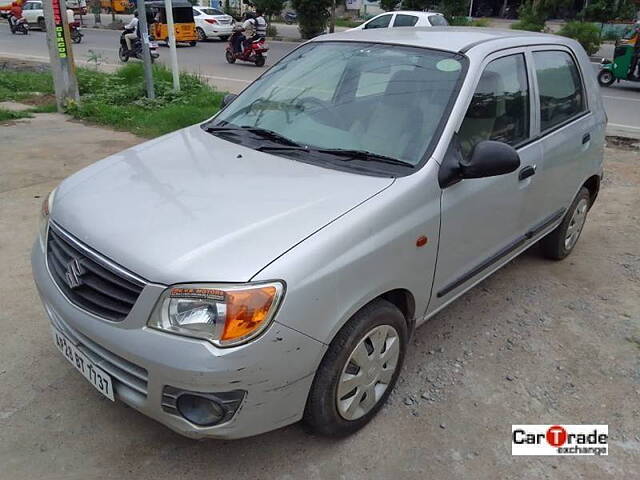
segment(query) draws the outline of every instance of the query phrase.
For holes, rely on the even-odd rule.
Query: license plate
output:
[[[115,401],[111,377],[92,362],[63,335],[54,328],[52,328],[54,343],[68,361],[101,393],[112,401]]]

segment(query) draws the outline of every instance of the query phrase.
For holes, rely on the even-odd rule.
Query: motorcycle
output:
[[[81,43],[82,39],[84,35],[81,31],[80,22],[75,22],[69,23],[70,33],[71,39],[74,43],[78,44]]]
[[[125,35],[129,33],[133,33],[133,30],[128,29],[124,29],[120,38],[120,45],[118,53],[119,59],[123,62],[127,62],[131,58],[143,59],[142,46],[142,41],[138,38],[132,40],[132,50],[128,49],[126,44]],[[149,35],[149,51],[152,64],[159,56],[158,49],[158,45],[153,36]]]
[[[13,21],[10,20],[9,25],[10,23],[10,30],[12,34],[21,33],[24,35],[28,35],[29,31],[29,26],[25,18],[23,17],[19,19],[13,19]]]
[[[269,49],[264,38],[260,38],[248,44],[242,51],[238,52],[234,50],[235,41],[242,32],[240,31],[235,31],[230,38],[226,50],[225,56],[228,63],[232,64],[239,60],[252,63],[259,67],[264,67],[266,60],[266,53]]]

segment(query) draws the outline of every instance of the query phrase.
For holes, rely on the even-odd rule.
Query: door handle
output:
[[[519,171],[518,179],[521,181],[532,176],[536,173],[536,169],[535,166],[526,166]]]
[[[591,139],[590,133],[586,133],[582,138],[582,144],[584,144],[588,143]]]

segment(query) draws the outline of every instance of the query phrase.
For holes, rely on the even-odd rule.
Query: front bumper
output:
[[[88,353],[93,360],[113,377],[116,398],[183,435],[193,438],[240,438],[258,434],[293,423],[301,419],[310,387],[317,367],[326,348],[323,344],[285,326],[275,322],[257,339],[243,346],[220,349],[205,341],[163,333],[146,327],[147,317],[165,286],[150,284],[146,286],[128,316],[121,322],[115,323],[103,320],[75,306],[64,297],[49,274],[41,244],[37,239],[32,251],[32,265],[35,282],[47,314],[52,324],[78,346]],[[210,427],[197,426],[162,406],[165,385],[187,391],[216,393],[240,390],[247,391],[243,402],[233,417],[225,423]]]

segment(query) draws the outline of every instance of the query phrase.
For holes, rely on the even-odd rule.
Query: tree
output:
[[[332,6],[333,0],[292,0],[292,6],[297,12],[300,33],[303,38],[308,39],[323,33],[325,31],[330,14],[329,9]]]
[[[403,0],[402,5],[404,9],[411,10],[424,10],[428,8],[433,2],[432,0]]]
[[[400,3],[400,0],[380,0],[380,6],[383,10],[388,11],[392,11],[396,9]]]
[[[274,15],[279,15],[284,8],[286,0],[252,0],[251,3],[258,10],[262,10],[266,16],[270,18]]]

